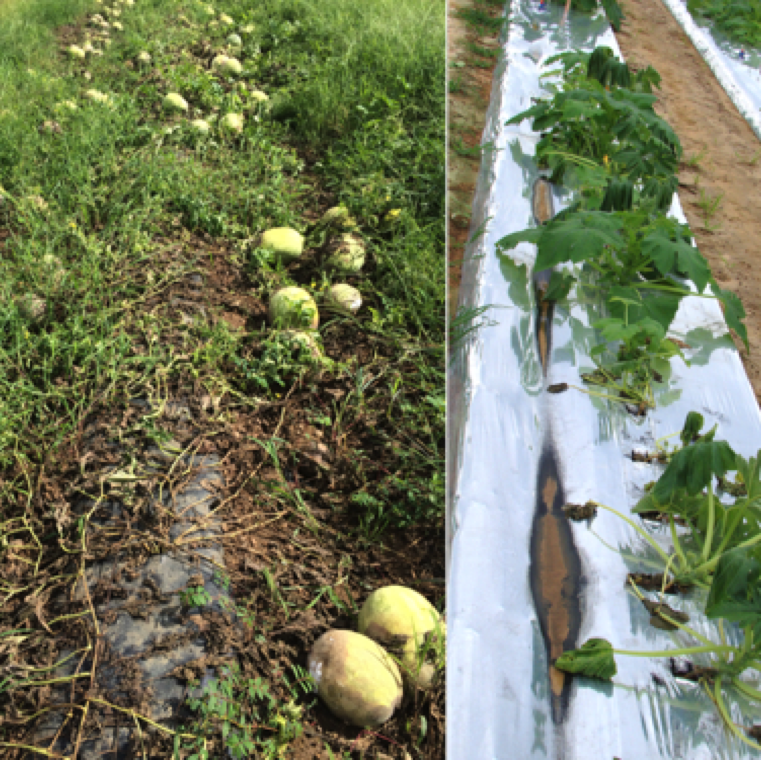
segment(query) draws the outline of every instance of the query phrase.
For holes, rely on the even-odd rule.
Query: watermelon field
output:
[[[483,134],[480,168],[475,176],[469,237],[463,253],[449,369],[447,569],[448,681],[447,758],[748,758],[761,756],[761,652],[759,466],[761,459],[758,280],[761,141],[754,130],[758,113],[743,106],[754,97],[753,3],[645,1],[508,2]]]
[[[445,288],[445,5],[443,0],[324,0],[218,0],[8,0],[0,8],[0,756],[22,758],[443,758],[445,729],[444,555]],[[401,634],[387,621],[396,614],[418,622],[413,635]]]

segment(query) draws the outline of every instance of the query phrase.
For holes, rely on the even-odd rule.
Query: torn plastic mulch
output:
[[[699,26],[688,11],[685,0],[662,0],[692,42],[743,117],[750,125],[757,137],[761,140],[761,51],[755,50],[744,51],[742,47],[726,39],[720,32],[709,25]]]
[[[558,760],[680,758],[692,760],[757,757],[757,753],[727,734],[712,702],[697,684],[673,676],[668,659],[617,657],[619,671],[612,684],[562,677],[550,667],[550,659],[596,635],[625,650],[675,649],[684,637],[651,627],[649,610],[625,589],[627,573],[647,570],[649,547],[625,522],[602,510],[591,521],[563,522],[557,512],[563,502],[583,504],[592,499],[628,514],[660,467],[631,459],[633,449],[654,449],[655,439],[679,431],[689,411],[700,411],[739,454],[754,456],[761,445],[761,413],[716,301],[694,297],[684,299],[670,333],[687,343],[690,366],[673,358],[671,374],[657,389],[656,410],[636,419],[623,408],[575,391],[547,394],[550,385],[583,386],[581,372],[593,366],[588,353],[599,339],[590,325],[601,316],[599,303],[560,302],[553,315],[548,367],[545,376],[536,338],[537,311],[531,269],[536,249],[524,243],[509,256],[496,256],[496,241],[533,223],[533,184],[541,175],[532,158],[539,138],[527,121],[508,129],[504,122],[542,96],[542,63],[557,52],[607,45],[621,55],[605,16],[588,17],[572,12],[566,27],[561,26],[562,6],[541,10],[536,0],[514,0],[504,49],[505,63],[495,77],[483,141],[495,147],[484,155],[474,202],[472,230],[480,233],[466,250],[460,298],[462,308],[485,309],[480,327],[450,361],[449,389],[448,636],[447,760],[552,758]],[[715,626],[697,616],[698,606],[688,595],[669,602],[688,614],[701,634],[716,636]],[[732,718],[743,725],[753,721],[749,704],[732,701]],[[555,209],[568,205],[567,194],[555,188]],[[676,197],[671,212],[686,223]]]

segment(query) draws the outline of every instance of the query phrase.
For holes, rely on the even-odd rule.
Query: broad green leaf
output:
[[[639,305],[628,305],[628,316],[629,322],[636,322],[648,318],[658,322],[666,332],[673,321],[681,299],[680,295],[660,292],[656,294],[649,292],[644,295],[632,287],[612,286],[609,291],[608,304],[611,315],[623,319],[626,311],[622,302],[614,299],[626,300]]]
[[[710,269],[706,260],[700,253],[697,248],[683,240],[679,240],[676,244],[678,262],[677,267],[678,271],[686,275],[696,286],[699,293],[703,293],[711,277]]]
[[[656,229],[648,234],[642,242],[642,252],[652,259],[659,272],[664,276],[674,272],[686,275],[696,286],[701,294],[710,280],[710,270],[706,261],[697,249],[682,239],[672,240],[665,229]]]
[[[554,666],[558,669],[565,672],[582,675],[603,680],[610,680],[617,674],[617,669],[612,645],[606,639],[592,638],[583,644],[581,648],[565,652],[555,661]]]
[[[504,253],[515,248],[520,242],[527,242],[535,244],[539,241],[543,234],[545,228],[532,228],[509,234],[496,242],[496,247],[497,253]]]
[[[598,105],[583,102],[576,100],[567,100],[563,105],[563,115],[565,119],[583,118],[591,118],[601,113]]]
[[[697,495],[712,482],[713,477],[722,477],[726,472],[736,469],[736,454],[725,441],[701,441],[681,449],[675,454],[653,490],[653,496],[662,504],[666,503],[677,490],[686,489],[688,494]]]
[[[645,237],[642,242],[642,250],[645,255],[651,258],[657,269],[661,275],[665,276],[674,270],[676,262],[676,251],[672,242],[664,231],[660,230],[654,230]]]
[[[623,226],[622,222],[616,215],[597,211],[579,211],[564,218],[554,219],[542,228],[542,234],[538,242],[538,253],[535,265],[537,271],[551,268],[562,262],[570,261],[576,263],[600,256],[605,246],[620,247],[623,241],[619,233]]]
[[[719,561],[714,574],[706,605],[706,615],[710,618],[720,618],[737,623],[742,626],[750,625],[756,628],[761,627],[761,565],[748,550],[734,550],[724,554]]]
[[[750,351],[746,328],[742,321],[746,316],[745,310],[742,303],[737,295],[730,291],[722,289],[715,282],[711,282],[711,287],[712,293],[722,302],[724,318],[728,326],[736,332],[743,342],[747,351]]]

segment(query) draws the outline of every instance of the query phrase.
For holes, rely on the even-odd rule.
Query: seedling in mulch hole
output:
[[[674,455],[685,446],[698,441],[702,436],[701,430],[704,423],[703,417],[699,413],[689,412],[681,432],[672,433],[657,439],[655,443],[655,453],[641,453],[636,451],[632,452],[632,460],[638,462],[656,462],[668,465]],[[667,440],[675,436],[680,436],[680,444],[669,445]],[[645,489],[648,493],[656,483],[652,482]]]
[[[212,600],[211,596],[206,590],[204,586],[198,586],[194,587],[190,587],[179,593],[182,605],[190,609],[195,608],[203,607],[209,604]]]
[[[750,740],[732,718],[722,688],[726,686],[755,701],[761,700],[761,692],[740,678],[747,670],[761,671],[761,564],[748,548],[734,550],[721,556],[710,589],[704,612],[708,618],[718,620],[719,642],[715,642],[684,624],[684,615],[673,616],[668,606],[652,602],[648,605],[671,630],[681,630],[700,644],[664,650],[646,651],[617,650],[606,639],[592,638],[578,649],[565,652],[554,662],[555,667],[566,672],[609,681],[617,672],[614,655],[646,657],[680,657],[696,655],[711,655],[711,667],[701,668],[693,680],[698,680],[714,703],[729,730],[745,743],[759,750],[761,746]],[[724,630],[724,621],[738,624],[742,631],[742,642],[737,646],[728,645]],[[636,586],[631,585],[642,602],[648,602]]]
[[[638,524],[613,508],[596,504],[625,520],[648,542],[664,563],[664,589],[675,583],[709,589],[713,575],[723,556],[734,550],[758,549],[761,541],[761,523],[756,513],[756,502],[761,496],[761,456],[747,460],[734,452],[726,442],[714,440],[717,426],[695,438],[696,432],[702,429],[703,417],[693,412],[688,415],[681,435],[683,447],[673,455],[670,462],[652,490],[643,497],[633,509],[634,514],[656,513],[668,516],[674,553],[670,555]],[[715,494],[714,482],[731,471],[737,471],[746,485],[746,495],[737,499],[733,504],[723,504]],[[679,539],[676,527],[678,521],[688,527],[691,540]]]

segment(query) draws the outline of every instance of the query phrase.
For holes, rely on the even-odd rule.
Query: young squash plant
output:
[[[636,406],[638,415],[655,406],[654,382],[659,382],[671,357],[683,357],[677,343],[666,337],[682,298],[689,295],[719,299],[726,321],[748,347],[744,308],[736,295],[721,288],[712,276],[709,265],[693,244],[688,227],[665,215],[677,186],[676,170],[683,150],[675,133],[655,112],[652,88],[659,86],[660,76],[651,68],[633,74],[607,47],[600,47],[590,54],[572,52],[553,57],[548,63],[561,63],[562,81],[552,96],[509,120],[510,125],[531,117],[534,131],[544,132],[536,150],[539,165],[551,170],[550,181],[567,183],[576,189],[578,200],[543,226],[512,233],[497,242],[497,252],[504,255],[524,241],[538,246],[534,271],[552,270],[548,288],[540,297],[549,302],[567,297],[573,288],[580,297],[586,288],[602,292],[607,316],[592,325],[601,331],[604,343],[593,350],[594,370],[583,375],[585,381],[602,389],[591,393]],[[594,271],[597,281],[581,285],[579,274]]]
[[[567,297],[574,285],[578,295],[585,289],[602,291],[609,316],[594,323],[593,327],[600,329],[605,342],[593,350],[592,357],[597,369],[583,377],[586,381],[606,388],[612,399],[637,404],[640,414],[655,404],[652,386],[666,371],[665,363],[674,356],[683,356],[677,344],[666,336],[683,297],[696,294],[720,299],[728,326],[733,328],[747,345],[747,332],[742,320],[745,315],[741,302],[733,293],[721,289],[712,277],[707,262],[691,243],[688,229],[674,220],[654,213],[644,205],[628,211],[609,212],[584,210],[577,205],[562,212],[547,224],[507,235],[497,243],[497,252],[505,254],[523,241],[537,245],[536,271],[553,269],[544,299],[554,301]],[[585,269],[595,272],[597,279],[593,285],[579,281],[579,274]],[[581,270],[555,267],[568,264],[582,264]]]
[[[698,413],[690,411],[680,434],[681,447],[670,453],[670,461],[659,479],[631,511],[639,515],[657,514],[668,518],[673,549],[670,555],[639,525],[612,507],[595,503],[597,507],[612,512],[627,522],[649,543],[663,562],[663,591],[675,588],[697,587],[708,591],[719,562],[728,552],[753,550],[761,560],[761,454],[748,460],[739,455],[724,441],[715,441],[716,427],[703,432],[704,418]],[[738,472],[737,479],[745,486],[732,503],[719,498],[720,485],[728,472]],[[686,526],[688,536],[680,538],[677,526]]]
[[[674,552],[668,555],[645,530],[619,512],[600,504],[594,505],[612,512],[628,522],[660,555],[664,563],[662,594],[670,588],[693,586],[708,592],[704,607],[705,617],[718,621],[718,641],[712,640],[686,624],[687,617],[664,604],[647,600],[630,578],[633,591],[670,630],[678,630],[694,639],[695,644],[656,651],[616,650],[606,639],[592,638],[579,648],[565,652],[553,663],[559,670],[609,681],[616,673],[615,655],[649,657],[675,657],[701,654],[711,656],[710,665],[697,671],[700,680],[729,728],[746,743],[761,748],[747,738],[731,719],[723,691],[725,686],[755,700],[761,700],[761,692],[743,678],[750,671],[761,671],[761,453],[747,460],[735,453],[727,443],[715,440],[716,428],[703,432],[703,416],[691,411],[680,434],[682,446],[671,457],[671,461],[653,488],[634,508],[635,513],[659,513],[668,515]],[[730,471],[737,471],[744,492],[731,503],[723,503],[717,496],[718,485]],[[740,627],[741,644],[728,644],[724,624],[734,624]],[[688,536],[679,537],[676,523],[687,527]]]
[[[679,140],[669,125],[652,109],[657,97],[652,94],[652,86],[659,86],[660,77],[652,67],[633,75],[626,64],[618,60],[611,49],[603,46],[590,54],[566,53],[548,59],[547,64],[562,63],[562,83],[551,99],[541,101],[507,121],[510,126],[531,117],[533,130],[544,133],[537,147],[537,159],[540,167],[552,169],[551,182],[561,183],[573,157],[590,159],[607,167],[611,183],[625,184],[629,196],[640,184],[642,195],[655,199],[658,209],[667,210],[677,186],[676,173],[682,152]],[[551,71],[548,76],[559,72]]]

